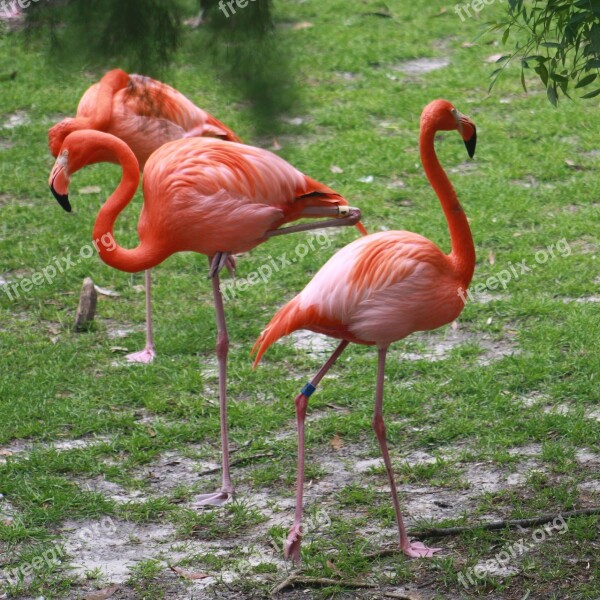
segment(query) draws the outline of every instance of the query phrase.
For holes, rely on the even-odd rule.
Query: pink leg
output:
[[[217,329],[217,342],[216,349],[219,368],[220,425],[221,431],[222,461],[222,485],[221,490],[210,494],[202,494],[196,497],[194,507],[213,506],[221,506],[229,500],[234,491],[230,476],[228,436],[227,401],[226,391],[227,387],[227,359],[229,343],[222,295],[220,289],[220,281],[217,273],[212,279],[213,293],[216,311]],[[211,264],[211,269],[215,266],[215,262],[220,261],[221,257],[215,257]]]
[[[305,453],[305,421],[308,399],[314,392],[320,381],[337,360],[349,342],[344,339],[338,346],[332,355],[310,382],[295,399],[298,435],[298,456],[296,506],[294,522],[289,531],[285,547],[285,559],[291,558],[295,562],[301,562],[301,550],[303,503],[304,471]]]
[[[127,355],[126,358],[129,362],[138,363],[151,363],[156,355],[153,339],[151,305],[151,271],[146,269],[145,274],[146,300],[146,347],[141,351]]]
[[[387,352],[387,347],[385,348],[380,348],[378,354],[378,371],[375,408],[373,422],[373,428],[375,432],[380,446],[386,469],[391,491],[399,534],[400,547],[405,554],[410,557],[429,557],[442,549],[436,548],[429,548],[420,542],[410,542],[404,525],[400,509],[399,500],[386,440],[386,429],[383,417],[383,397],[385,370],[385,364]]]
[[[334,216],[336,218],[293,226],[290,226],[268,231],[265,237],[269,238],[285,234],[335,227],[356,225],[360,220],[361,214],[359,209],[346,206],[339,206],[335,207],[318,207],[306,208],[300,215],[305,217],[326,216]]]

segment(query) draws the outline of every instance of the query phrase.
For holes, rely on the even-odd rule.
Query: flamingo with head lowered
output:
[[[383,397],[386,355],[390,345],[414,332],[434,329],[454,321],[464,308],[464,294],[472,278],[475,264],[475,251],[468,221],[449,180],[436,157],[434,142],[436,131],[457,130],[463,138],[470,157],[474,155],[476,143],[476,131],[474,123],[445,100],[435,100],[424,108],[421,118],[420,153],[425,172],[440,201],[448,223],[452,248],[449,255],[442,252],[433,242],[415,233],[404,231],[389,231],[370,235],[354,241],[336,253],[321,269],[300,294],[278,311],[259,337],[254,347],[256,366],[270,345],[280,338],[296,330],[305,329],[340,339],[340,343],[327,362],[296,398],[299,452],[295,520],[287,538],[285,555],[299,562],[301,549],[305,443],[304,424],[308,401],[319,383],[350,342],[376,346],[378,350],[378,368],[373,425],[382,453],[392,493],[401,550],[410,557],[429,557],[438,550],[409,540],[403,521],[386,440],[386,430],[383,415]]]
[[[68,197],[69,178],[85,165],[109,160],[120,163],[123,174],[118,186],[99,211],[93,233],[93,240],[112,240],[110,244],[97,243],[99,255],[106,264],[126,272],[136,272],[152,268],[177,252],[193,251],[208,256],[217,318],[217,353],[219,372],[223,474],[223,485],[219,492],[198,497],[197,505],[223,504],[233,492],[229,470],[226,398],[227,355],[229,345],[219,275],[231,254],[248,251],[271,237],[288,233],[335,226],[354,225],[365,235],[358,209],[349,207],[346,200],[331,189],[304,175],[281,158],[265,150],[236,143],[206,138],[191,138],[172,141],[154,152],[146,164],[143,182],[144,203],[138,224],[139,244],[135,249],[124,249],[114,241],[113,232],[116,219],[134,196],[140,177],[139,163],[128,145],[116,137],[103,132],[82,130],[71,133],[65,138],[49,180],[51,190],[63,208],[68,211],[71,207]],[[285,227],[280,227],[299,218],[331,218]]]
[[[170,86],[145,76],[127,73],[119,69],[114,69],[105,74],[99,82],[91,86],[81,98],[75,118],[67,118],[52,127],[48,133],[49,147],[53,156],[57,157],[65,139],[71,132],[92,129],[109,133],[121,139],[133,150],[142,171],[151,154],[165,143],[186,137],[212,137],[239,142],[237,135],[216,118],[198,107],[182,94]],[[146,344],[144,350],[127,355],[129,362],[151,363],[156,354],[153,338],[151,311],[151,276],[149,268],[145,273],[146,293]],[[229,266],[232,270],[235,265],[233,258]]]

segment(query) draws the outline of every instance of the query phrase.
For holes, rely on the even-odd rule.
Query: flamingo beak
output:
[[[50,175],[49,184],[52,193],[62,208],[67,212],[71,212],[72,208],[69,201],[68,192],[69,179],[66,173],[64,164],[58,159]]]
[[[475,153],[477,137],[475,124],[466,116],[461,113],[456,109],[452,109],[452,114],[456,122],[457,129],[463,139],[470,158],[473,158]]]
[[[463,138],[469,157],[472,158],[475,154],[477,138],[476,128],[474,124],[471,123],[470,126],[472,130],[472,133],[468,139]]]

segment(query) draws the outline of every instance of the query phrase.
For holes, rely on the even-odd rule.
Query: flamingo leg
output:
[[[291,558],[297,564],[301,559],[301,552],[303,504],[305,450],[305,418],[309,398],[315,390],[321,380],[337,360],[349,342],[343,339],[331,356],[311,381],[295,399],[298,436],[298,454],[297,477],[296,504],[294,523],[289,531],[285,546],[285,559]]]
[[[217,324],[217,341],[216,348],[219,370],[220,425],[221,431],[222,463],[222,486],[219,491],[208,494],[202,494],[196,497],[194,507],[213,506],[223,506],[233,495],[234,489],[231,481],[230,470],[228,435],[227,402],[227,358],[229,347],[229,341],[224,310],[223,298],[220,289],[220,280],[216,269],[216,275],[211,278],[212,282]],[[211,262],[211,272],[222,263],[221,269],[227,264],[228,253],[219,253]]]
[[[134,353],[128,354],[126,357],[127,361],[134,363],[151,363],[155,357],[156,353],[153,338],[152,322],[151,299],[151,270],[145,270],[145,277],[146,311],[146,344],[144,350]]]
[[[392,468],[391,461],[387,446],[386,435],[386,429],[383,416],[383,399],[385,368],[385,364],[387,353],[387,347],[385,348],[380,348],[378,352],[378,370],[375,407],[373,422],[373,428],[377,437],[385,464],[391,491],[399,534],[399,542],[401,550],[409,557],[430,557],[436,552],[440,551],[440,548],[429,548],[420,542],[410,542],[405,527],[400,509],[399,499]]]
[[[276,236],[325,228],[356,225],[360,220],[361,214],[359,209],[345,206],[339,206],[335,207],[314,207],[304,209],[299,217],[329,216],[334,216],[337,218],[298,225],[285,227],[269,231],[264,235],[267,239]]]

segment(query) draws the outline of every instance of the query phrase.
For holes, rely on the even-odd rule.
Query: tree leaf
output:
[[[583,99],[588,99],[593,98],[599,95],[600,95],[600,88],[597,89],[582,96],[580,97]]]
[[[590,74],[582,79],[575,85],[575,89],[578,89],[586,86],[593,82],[597,77],[597,74]]]

